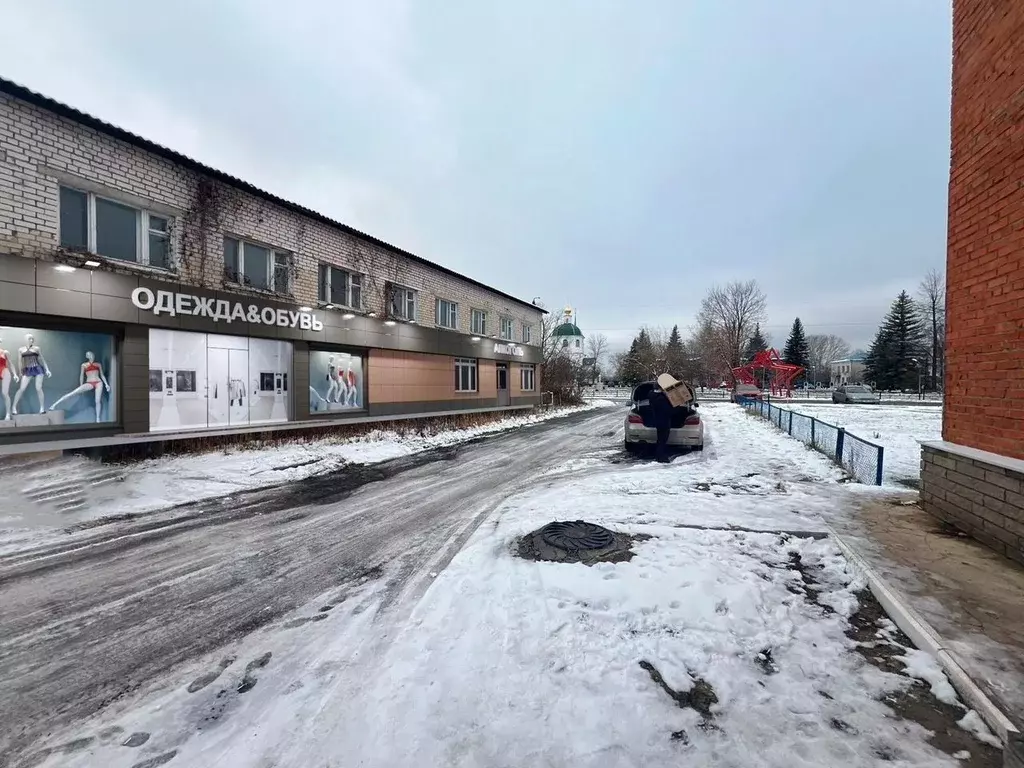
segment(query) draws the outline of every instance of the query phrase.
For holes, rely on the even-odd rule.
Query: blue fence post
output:
[[[811,418],[811,446],[816,447],[815,433],[815,429],[816,419]]]
[[[843,449],[844,445],[845,429],[841,427],[837,428],[836,453],[835,461],[837,465],[842,466]]]
[[[883,470],[884,448],[883,446],[878,446],[876,477],[875,485],[881,486],[883,482]]]
[[[793,433],[793,412],[789,410],[789,415],[788,433],[791,437]]]

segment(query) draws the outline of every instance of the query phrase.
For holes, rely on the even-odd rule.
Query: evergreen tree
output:
[[[634,338],[627,354],[622,358],[619,377],[623,382],[633,385],[646,381],[652,376],[652,368],[654,364],[654,348],[651,340],[645,329],[641,329],[639,333]]]
[[[880,390],[917,390],[920,377],[926,373],[923,367],[926,352],[924,348],[925,332],[924,324],[918,308],[906,291],[902,291],[893,303],[890,310],[879,329],[868,353],[865,363],[867,380]]]
[[[749,364],[758,353],[766,350],[768,345],[766,340],[760,330],[759,322],[755,327],[754,333],[750,338],[747,343],[743,357],[743,364]]]
[[[786,363],[803,367],[806,371],[797,380],[802,379],[810,365],[810,352],[808,343],[801,320],[797,317],[793,323],[791,331],[784,348],[783,358]]]
[[[668,340],[665,346],[666,371],[675,377],[682,380],[686,378],[686,371],[687,367],[686,352],[679,332],[678,325],[674,325],[672,329]]]

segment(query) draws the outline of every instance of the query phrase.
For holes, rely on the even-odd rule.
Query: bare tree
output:
[[[542,314],[540,325],[540,341],[542,353],[542,360],[545,365],[556,357],[560,352],[556,338],[552,336],[552,332],[556,326],[560,323],[560,318],[552,313]],[[544,310],[544,304],[538,301],[535,305]]]
[[[807,337],[809,356],[809,380],[814,384],[829,383],[831,379],[831,362],[850,356],[850,345],[843,339],[835,335],[812,334]]]
[[[703,300],[698,316],[698,327],[711,333],[715,341],[715,354],[721,356],[721,362],[730,369],[740,366],[744,348],[756,325],[765,321],[767,300],[756,280],[731,282],[723,287],[713,286]]]
[[[607,337],[601,333],[593,333],[587,337],[586,343],[589,357],[594,358],[595,362],[595,368],[600,372],[603,367],[603,362],[609,351],[609,345]]]
[[[928,330],[930,345],[930,389],[937,390],[944,370],[945,324],[945,279],[943,274],[937,270],[933,269],[928,272],[918,288],[918,295],[920,304]]]

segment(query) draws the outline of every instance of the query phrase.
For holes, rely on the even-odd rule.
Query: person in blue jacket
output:
[[[656,461],[663,463],[669,463],[667,445],[670,433],[672,419],[674,408],[664,391],[659,387],[654,387],[649,396],[649,402],[657,438],[655,453]]]

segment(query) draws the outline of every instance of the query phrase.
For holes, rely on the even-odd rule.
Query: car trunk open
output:
[[[637,386],[633,395],[633,410],[640,415],[646,427],[654,428],[653,410],[650,405],[648,399],[655,385],[651,383],[645,383]],[[696,410],[690,405],[673,408],[671,427],[676,428],[683,427],[686,419],[690,416],[696,414]]]

